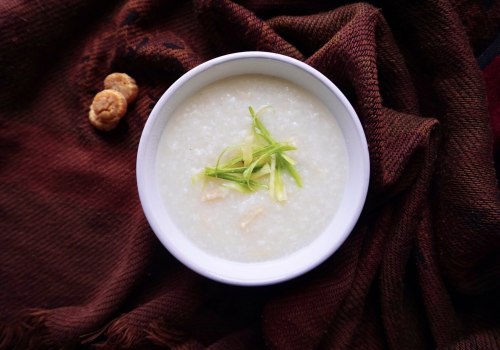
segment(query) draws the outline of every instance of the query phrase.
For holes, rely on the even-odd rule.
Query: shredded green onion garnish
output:
[[[302,187],[302,181],[295,167],[296,161],[287,155],[286,152],[296,150],[296,147],[286,142],[278,142],[275,140],[259,118],[258,115],[266,106],[258,110],[256,113],[250,105],[249,110],[252,121],[252,131],[254,136],[239,146],[234,147],[228,147],[221,152],[214,167],[205,167],[202,173],[205,177],[217,178],[226,181],[222,186],[244,193],[250,193],[262,189],[267,189],[272,197],[279,201],[284,201],[288,199],[282,176],[283,172],[288,172],[299,187]],[[237,156],[223,162],[222,159],[224,155],[230,148],[234,148],[240,152]],[[267,184],[265,181],[267,177]]]

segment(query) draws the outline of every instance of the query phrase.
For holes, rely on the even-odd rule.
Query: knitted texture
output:
[[[0,282],[0,349],[88,348],[255,349],[500,349],[500,195],[495,168],[494,143],[500,155],[500,57],[496,37],[500,31],[500,1],[468,0],[383,0],[364,3],[318,0],[231,0],[25,1],[0,1]],[[135,180],[135,161],[139,139],[147,117],[163,92],[182,74],[210,58],[247,49],[276,52],[302,60],[322,72],[340,88],[355,107],[366,134],[370,151],[371,179],[368,198],[358,224],[342,247],[326,262],[303,277],[275,286],[248,288],[223,285],[197,275],[174,259],[155,237],[140,207]],[[126,72],[136,80],[141,91],[116,130],[108,133],[98,132],[88,123],[87,111],[94,95],[103,88],[103,78],[111,72]]]

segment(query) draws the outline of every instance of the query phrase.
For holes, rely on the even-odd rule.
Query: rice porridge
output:
[[[291,253],[309,244],[321,233],[333,216],[340,202],[348,172],[347,152],[344,138],[334,118],[319,100],[301,88],[286,80],[260,75],[242,75],[218,81],[202,89],[181,103],[170,117],[161,137],[157,161],[157,174],[164,203],[174,223],[195,244],[208,253],[233,261],[248,262],[271,260]],[[217,165],[222,151],[226,159],[245,140],[250,140],[255,137],[252,128],[252,118],[247,107],[251,106],[256,110],[265,105],[272,107],[259,110],[258,117],[276,140],[296,147],[285,154],[294,160],[295,167],[302,181],[302,188],[288,172],[282,172],[283,185],[286,191],[286,200],[276,200],[265,187],[250,193],[243,193],[224,187],[224,180],[199,176],[206,167]]]

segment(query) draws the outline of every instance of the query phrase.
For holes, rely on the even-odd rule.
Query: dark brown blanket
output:
[[[500,349],[500,196],[495,174],[492,129],[500,140],[500,67],[499,60],[500,2],[492,0],[374,1],[370,4],[320,0],[230,0],[28,1],[0,1],[0,348],[84,348],[261,349]],[[372,175],[368,199],[358,225],[341,249],[323,265],[299,279],[280,285],[257,288],[232,287],[207,280],[182,266],[161,245],[148,226],[138,200],[135,178],[135,160],[140,133],[154,104],[169,85],[183,73],[206,60],[227,53],[248,50],[273,51],[303,60],[329,77],[351,100],[362,122],[369,144]],[[86,119],[89,105],[107,73],[125,71],[136,79],[141,92],[117,130],[109,133],[97,132]]]

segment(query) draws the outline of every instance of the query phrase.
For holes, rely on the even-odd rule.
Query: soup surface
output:
[[[218,81],[202,89],[181,103],[171,116],[161,137],[157,163],[157,175],[166,208],[175,224],[195,244],[208,253],[235,261],[248,262],[271,260],[291,253],[307,245],[319,235],[333,217],[341,199],[348,171],[346,144],[335,119],[318,99],[289,81],[261,75],[242,75]],[[285,173],[283,179],[287,194],[287,201],[276,201],[265,189],[250,193],[241,193],[221,186],[222,180],[216,179],[200,180],[198,176],[206,166],[214,166],[221,152],[229,146],[239,145],[252,134],[252,120],[247,107],[251,106],[256,110],[265,105],[273,106],[259,112],[259,117],[276,140],[293,144],[297,149],[286,153],[297,162],[295,166],[302,179],[303,186],[299,188],[289,174]]]

